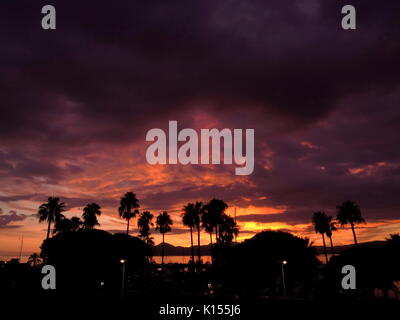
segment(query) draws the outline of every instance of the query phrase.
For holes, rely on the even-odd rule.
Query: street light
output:
[[[282,275],[283,291],[285,297],[286,295],[286,287],[285,278],[284,265],[288,264],[287,263],[286,259],[285,261],[284,259],[281,263],[282,269]]]
[[[122,266],[122,275],[121,292],[121,299],[123,298],[125,286],[125,269],[126,263],[127,261],[123,259],[121,259],[120,262]]]

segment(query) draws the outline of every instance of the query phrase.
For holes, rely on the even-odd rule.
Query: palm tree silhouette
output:
[[[138,200],[133,192],[128,192],[121,198],[120,202],[120,206],[118,210],[119,212],[120,217],[121,217],[127,220],[127,234],[129,234],[129,229],[130,219],[136,217],[136,216],[139,212],[138,208],[140,207]]]
[[[216,242],[217,246],[219,246],[221,241],[221,235],[220,237],[221,231],[221,225],[223,222],[223,218],[225,214],[225,210],[229,207],[228,206],[223,200],[219,200],[214,198],[210,201],[209,206],[209,211],[211,211],[215,226]]]
[[[217,247],[219,246],[219,228],[221,224],[222,220],[222,216],[225,214],[225,210],[226,210],[228,206],[223,200],[219,200],[214,198],[207,205],[207,209],[203,214],[203,218],[205,215],[205,223],[204,225],[206,230],[211,230],[212,233],[213,229],[215,231],[215,235]]]
[[[73,217],[70,219],[64,217],[56,222],[54,227],[53,234],[64,233],[78,230],[82,225],[82,222],[79,217]]]
[[[201,226],[200,224],[202,215],[204,211],[204,207],[202,203],[203,202],[196,201],[194,207],[195,225],[197,229],[198,251],[198,259],[199,263],[201,261],[200,236]]]
[[[352,231],[354,239],[355,245],[357,246],[358,244],[356,235],[355,230],[355,224],[360,223],[365,223],[365,221],[362,217],[361,213],[360,208],[355,202],[349,200],[342,202],[342,205],[338,205],[337,208],[337,219],[342,226],[344,226],[348,224],[350,224]]]
[[[194,209],[195,205],[193,203],[189,203],[183,208],[182,221],[183,225],[188,226],[190,230],[191,248],[191,252],[192,262],[194,262],[194,254],[193,235],[193,228],[196,224],[195,210]]]
[[[50,235],[51,224],[56,223],[64,217],[61,213],[65,211],[65,204],[62,202],[60,202],[60,199],[56,197],[49,197],[47,203],[44,203],[39,206],[38,212],[39,222],[47,221],[48,222],[48,226],[47,235],[46,239],[48,239]]]
[[[152,239],[150,236],[150,227],[154,225],[152,222],[153,216],[149,211],[145,211],[141,213],[137,222],[137,224],[139,231],[139,237],[143,239],[147,244],[152,245],[154,244]]]
[[[27,262],[31,267],[35,267],[39,266],[42,262],[42,260],[41,260],[39,255],[36,253],[34,253],[30,255]]]
[[[70,219],[71,223],[71,231],[77,231],[82,225],[83,224],[79,217],[78,217],[75,216]]]
[[[214,223],[211,214],[209,214],[208,205],[208,204],[203,206],[202,211],[203,213],[201,217],[202,226],[209,235],[210,237],[211,257],[213,261],[212,249],[213,245],[212,236],[214,228]]]
[[[333,220],[332,222],[333,217],[332,216],[328,216],[327,219],[327,227],[326,234],[327,236],[330,240],[331,251],[332,257],[334,254],[334,250],[332,238],[333,231],[337,231],[336,224]]]
[[[221,218],[221,222],[219,228],[219,236],[220,240],[219,240],[221,243],[226,245],[232,243],[233,238],[238,235],[239,231],[239,230],[236,223],[234,219],[226,214],[223,214]]]
[[[328,216],[324,213],[326,212],[315,212],[312,218],[312,222],[315,228],[316,233],[320,233],[322,236],[323,242],[324,252],[326,259],[326,263],[328,263],[328,258],[326,246],[325,238],[324,234],[327,233],[328,227]]]
[[[100,225],[98,221],[97,216],[101,216],[101,208],[98,204],[94,203],[90,203],[92,204],[87,204],[83,210],[82,219],[83,217],[83,227],[86,229],[92,229],[96,226]]]
[[[158,230],[162,235],[162,266],[164,266],[164,247],[165,243],[164,239],[165,237],[165,233],[170,232],[171,230],[171,226],[173,223],[169,215],[166,211],[163,211],[163,212],[159,214],[156,220],[156,230]]]

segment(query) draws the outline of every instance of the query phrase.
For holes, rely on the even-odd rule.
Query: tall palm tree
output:
[[[312,218],[312,222],[315,228],[316,233],[320,233],[322,236],[323,242],[324,252],[326,259],[326,263],[328,263],[328,258],[326,246],[325,237],[324,235],[327,231],[327,226],[328,216],[323,212],[315,212]]]
[[[213,259],[212,249],[213,247],[212,235],[214,230],[214,225],[213,221],[212,216],[209,212],[208,208],[208,204],[203,206],[202,211],[203,213],[201,217],[202,226],[207,233],[209,233],[210,238],[210,242],[211,258]]]
[[[173,221],[171,219],[169,215],[166,211],[163,211],[163,212],[159,214],[156,220],[156,230],[158,230],[162,235],[162,266],[164,266],[164,259],[165,233],[170,232],[171,230],[171,225],[173,225]]]
[[[196,201],[194,207],[195,225],[197,229],[198,250],[198,260],[200,263],[201,259],[200,239],[201,224],[200,224],[202,216],[203,212],[204,214],[205,209],[202,203],[203,202]]]
[[[239,230],[236,223],[234,219],[226,214],[223,214],[219,228],[219,240],[221,244],[227,245],[231,244],[234,237],[238,235],[239,231]]]
[[[62,234],[67,232],[76,231],[82,226],[82,222],[79,217],[72,217],[71,219],[65,218],[61,219],[55,223],[55,226],[53,230],[53,234]]]
[[[228,206],[223,200],[219,200],[214,198],[207,205],[207,213],[206,213],[208,222],[212,227],[212,229],[214,229],[217,247],[219,246],[219,229],[222,221],[222,217],[225,213],[225,211],[228,207]]]
[[[39,266],[42,262],[42,260],[41,260],[39,255],[36,253],[34,253],[30,255],[27,262],[31,267],[35,267]]]
[[[354,239],[355,245],[357,246],[358,244],[356,235],[355,230],[355,225],[358,223],[365,223],[365,221],[362,217],[361,213],[360,208],[355,202],[349,200],[342,202],[342,205],[338,205],[337,208],[337,219],[342,226],[346,226],[344,225],[350,224]]]
[[[196,224],[194,206],[196,206],[192,203],[188,203],[183,209],[182,220],[183,225],[188,226],[190,230],[191,248],[191,252],[192,262],[194,262],[194,254],[193,235],[193,228]]]
[[[328,216],[327,219],[326,224],[327,222],[326,230],[326,234],[329,239],[330,239],[330,244],[332,257],[334,255],[334,251],[332,237],[333,232],[337,230],[336,225],[337,224],[333,221],[331,220],[333,219],[332,216]]]
[[[64,217],[61,213],[65,211],[65,204],[62,202],[60,202],[60,199],[56,197],[49,197],[47,203],[44,203],[39,206],[38,212],[39,222],[47,221],[48,223],[47,235],[46,239],[48,239],[50,235],[51,224],[56,223]]]
[[[140,207],[138,200],[133,192],[128,192],[121,198],[120,202],[119,213],[120,217],[121,217],[127,220],[127,234],[129,234],[129,229],[130,219],[136,217],[136,216],[139,212],[138,208]]]
[[[96,226],[100,225],[98,221],[97,216],[101,215],[101,206],[95,203],[90,203],[92,204],[87,204],[83,210],[82,219],[83,217],[83,227],[86,229],[92,229]]]
[[[150,227],[154,225],[152,221],[152,220],[154,216],[149,211],[145,211],[141,213],[137,222],[137,224],[139,231],[139,237],[143,239],[147,244],[152,245],[153,241],[151,237],[150,236]]]

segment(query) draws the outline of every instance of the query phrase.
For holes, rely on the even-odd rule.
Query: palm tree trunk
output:
[[[51,221],[50,219],[48,222],[48,226],[47,235],[46,239],[48,239],[50,235]]]
[[[127,235],[129,235],[129,229],[130,219],[131,218],[127,219]]]
[[[191,243],[191,251],[192,261],[194,264],[194,252],[193,237],[193,229],[194,228],[190,227],[190,231]]]
[[[216,247],[219,247],[218,231],[218,226],[216,226],[215,229],[216,245]]]
[[[324,252],[326,258],[326,262],[328,265],[328,257],[326,248],[326,244],[324,234],[322,233],[323,242]]]
[[[210,234],[210,249],[211,261],[213,264],[213,249],[212,236],[212,232],[208,233]]]
[[[200,244],[200,227],[198,224],[197,228],[198,236],[198,260],[200,263],[201,259]]]
[[[328,238],[330,238],[330,243],[332,256],[334,256],[334,251],[332,239],[332,236]]]
[[[164,267],[164,235],[165,235],[163,232],[162,237],[162,267]]]
[[[351,227],[354,239],[355,245],[358,246],[357,238],[356,235],[354,225],[352,222]]]

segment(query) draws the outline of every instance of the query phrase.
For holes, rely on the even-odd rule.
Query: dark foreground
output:
[[[78,292],[71,292],[67,294],[60,294],[53,292],[33,296],[15,295],[9,295],[1,298],[2,304],[2,314],[10,314],[12,318],[28,317],[46,319],[93,319],[98,317],[116,319],[122,318],[127,319],[326,319],[397,319],[400,312],[400,301],[387,299],[358,300],[332,299],[317,300],[311,301],[286,299],[282,298],[274,300],[270,300],[266,298],[253,298],[239,299],[211,297],[188,297],[178,296],[160,297],[150,296],[110,297],[101,297],[82,295]],[[185,306],[192,309],[192,314],[182,312]]]

